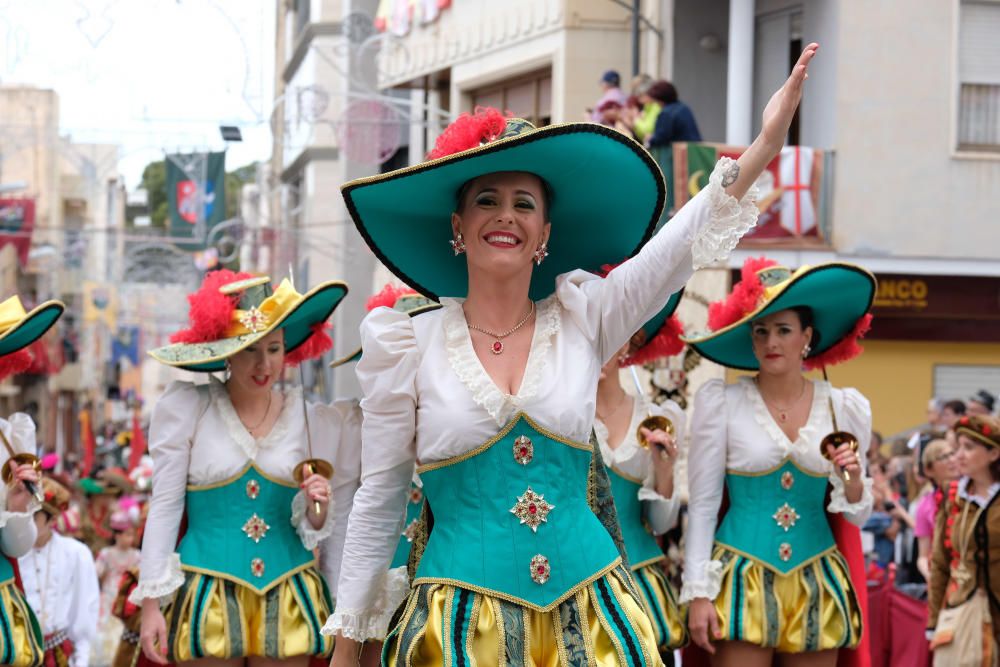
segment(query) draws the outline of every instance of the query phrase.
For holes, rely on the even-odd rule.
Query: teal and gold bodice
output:
[[[281,481],[267,476],[251,464],[246,470],[234,478],[208,486],[189,486],[186,495],[187,529],[178,547],[182,569],[217,576],[248,587],[259,593],[265,592],[288,577],[316,563],[313,554],[304,547],[291,521],[292,501],[299,489],[294,483]]]
[[[407,565],[409,554],[414,536],[413,533],[420,516],[423,503],[423,491],[415,482],[411,482],[402,532],[391,564],[390,569]]]
[[[15,574],[13,566],[10,559],[0,553],[0,587],[15,580]]]
[[[414,584],[440,582],[505,598],[537,610],[548,610],[621,562],[615,543],[588,503],[588,476],[592,455],[591,445],[576,443],[546,431],[525,415],[519,414],[491,440],[463,455],[421,467],[419,472],[433,521],[430,536],[416,572]]]
[[[758,473],[727,472],[726,479],[729,507],[716,535],[716,542],[734,551],[745,555],[781,574],[791,572],[835,548],[835,542],[825,510],[826,491],[828,480],[825,475],[804,471],[789,459],[772,470]]]
[[[628,476],[608,466],[608,470],[612,491],[628,559],[631,569],[634,570],[666,558],[643,519],[643,506],[638,494],[643,482]]]

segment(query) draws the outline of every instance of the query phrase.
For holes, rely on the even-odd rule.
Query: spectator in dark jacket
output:
[[[670,82],[660,80],[653,84],[649,89],[646,94],[662,105],[662,109],[657,118],[654,130],[647,140],[648,147],[669,146],[674,142],[685,141],[701,141],[701,136],[695,118],[689,107],[679,100],[676,89]]]

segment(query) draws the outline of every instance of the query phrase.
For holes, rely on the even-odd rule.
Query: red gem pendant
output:
[[[498,355],[503,352],[503,344],[501,340],[497,340],[491,345],[491,350],[493,354]]]

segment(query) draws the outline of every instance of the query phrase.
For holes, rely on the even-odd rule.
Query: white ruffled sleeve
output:
[[[670,498],[663,497],[656,490],[655,467],[650,463],[644,483],[638,493],[638,497],[643,503],[645,515],[650,527],[655,535],[661,535],[672,529],[677,521],[680,505],[678,486],[676,482],[676,464],[674,468],[674,492]],[[678,405],[672,401],[668,400],[659,405],[652,404],[648,408],[650,413],[667,417],[673,423],[675,441],[679,447],[683,441],[685,433],[685,414]]]
[[[8,486],[0,483],[0,551],[13,558],[19,558],[28,552],[33,546],[37,536],[37,530],[33,517],[39,506],[33,497],[24,512],[7,511],[7,500]],[[18,412],[10,416],[9,420],[0,420],[0,426],[16,452],[36,453],[35,423],[27,414]],[[0,461],[0,465],[4,465],[9,457],[4,447]]]
[[[593,342],[603,363],[619,350],[641,326],[663,308],[670,296],[684,287],[694,271],[726,258],[743,235],[755,224],[758,212],[754,202],[756,191],[754,187],[739,201],[725,193],[721,184],[722,174],[732,161],[723,157],[716,166],[706,187],[680,209],[643,248],[637,255],[619,265],[604,279],[581,269],[557,277],[556,295],[575,322]]]
[[[184,581],[179,556],[175,551],[181,519],[184,511],[191,445],[197,425],[209,404],[208,385],[196,386],[187,382],[173,382],[156,404],[151,417],[149,432],[149,448],[153,461],[152,495],[143,540],[140,568],[140,581],[128,599],[136,605],[146,598],[157,598],[164,604],[169,601],[169,597]]]
[[[401,508],[405,507],[416,456],[415,434],[417,397],[416,376],[421,359],[410,316],[385,307],[372,310],[361,325],[363,355],[357,366],[357,374],[364,396],[360,404],[363,412],[361,486],[355,495],[347,532],[334,612],[323,628],[325,635],[338,633],[355,640],[382,639],[386,634],[391,617],[409,589],[404,574],[387,572],[398,542]]]
[[[863,490],[861,498],[855,503],[849,503],[845,496],[844,481],[837,470],[832,470],[828,478],[832,486],[828,511],[832,513],[841,513],[852,523],[860,527],[866,522],[872,511],[874,499],[872,489],[873,481],[867,472],[867,453],[870,446],[872,427],[872,418],[870,404],[866,397],[852,387],[843,389],[831,389],[834,406],[837,415],[838,427],[855,435],[859,441],[859,449],[857,453],[863,472]]]
[[[727,461],[728,424],[724,381],[711,379],[695,395],[688,460],[689,492],[687,532],[685,538],[685,558],[680,601],[685,603],[697,598],[715,599],[719,592],[721,581],[721,563],[711,560],[717,523],[717,517],[723,494]]]
[[[361,410],[358,401],[354,399],[336,401],[329,409],[324,406],[324,410],[334,410],[338,415],[340,425],[337,449],[333,456],[334,474],[331,484],[332,489],[331,514],[335,513],[331,533],[320,545],[320,562],[321,570],[328,583],[333,599],[337,599],[337,586],[341,568],[344,544],[354,497],[360,483],[361,466],[362,420]]]

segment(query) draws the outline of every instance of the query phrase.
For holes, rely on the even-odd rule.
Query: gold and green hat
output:
[[[803,363],[805,369],[815,369],[849,360],[863,352],[858,340],[871,328],[870,310],[875,296],[876,279],[868,270],[853,264],[837,262],[801,267],[794,272],[766,258],[750,258],[744,265],[740,281],[735,284],[730,295],[709,307],[709,332],[688,336],[682,339],[704,357],[726,367],[743,370],[756,370],[760,367],[752,348],[752,322],[777,312],[798,307],[808,307],[813,314],[814,343]]]
[[[30,345],[44,335],[57,321],[65,309],[64,304],[58,301],[46,301],[30,311],[25,310],[18,295],[14,295],[0,303],[0,357],[12,354]]]
[[[532,271],[529,297],[539,300],[554,292],[556,276],[580,268],[596,267],[634,255],[651,236],[664,208],[665,182],[661,170],[645,148],[615,129],[592,123],[571,123],[537,128],[523,119],[508,118],[495,109],[477,109],[475,114],[462,114],[438,139],[428,160],[418,165],[348,182],[341,187],[346,206],[362,237],[381,262],[404,283],[433,300],[466,296],[468,285],[467,261],[455,257],[449,243],[452,239],[451,214],[456,210],[460,188],[472,178],[499,172],[528,172],[544,180],[552,194],[547,213],[553,229],[548,243],[549,257]]]
[[[272,289],[270,277],[258,277],[221,270],[210,273],[199,290],[188,297],[191,307],[189,314],[190,326],[171,337],[173,344],[152,350],[148,353],[163,364],[199,372],[214,372],[224,370],[226,359],[278,329],[285,330],[286,363],[293,364],[328,350],[332,342],[324,330],[327,320],[348,292],[347,284],[336,280],[321,283],[304,294],[299,294],[286,278],[276,289]]]
[[[389,307],[395,310],[409,314],[411,317],[440,308],[440,304],[418,293],[407,287],[399,287],[388,283],[381,291],[370,297],[366,303],[366,308],[369,312],[379,307]],[[362,350],[359,346],[356,350],[332,362],[329,367],[335,368],[347,363],[359,361],[362,355]]]

